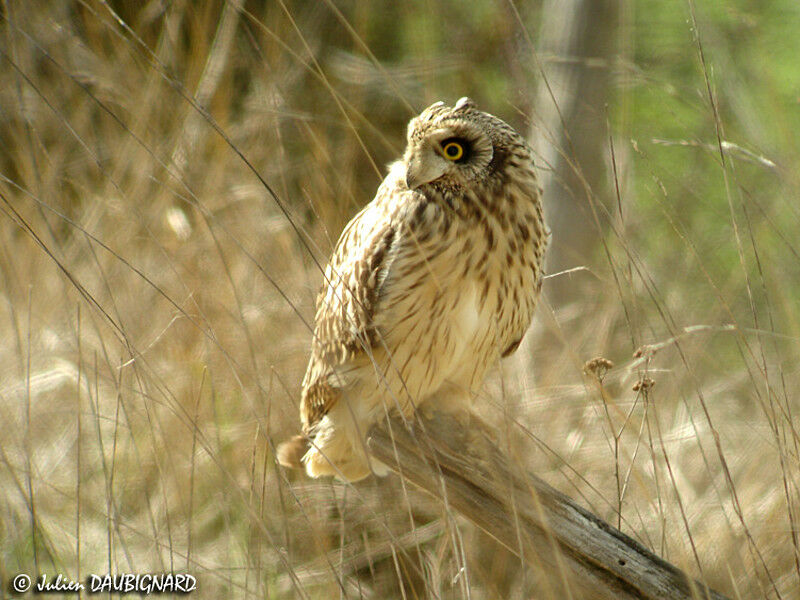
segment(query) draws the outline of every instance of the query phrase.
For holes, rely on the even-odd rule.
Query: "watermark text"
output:
[[[189,593],[195,591],[197,584],[195,576],[183,573],[152,573],[89,574],[84,581],[77,581],[61,574],[53,576],[45,574],[40,575],[34,580],[28,574],[20,573],[11,580],[9,588],[13,592],[21,594],[28,592],[43,594],[53,593],[66,594],[76,594],[80,592],[91,594],[108,593],[121,594],[137,594],[144,595],[166,593]]]

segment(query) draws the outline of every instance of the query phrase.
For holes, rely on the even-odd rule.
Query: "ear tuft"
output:
[[[425,114],[433,111],[445,105],[443,101],[437,101],[429,106],[425,109],[423,110],[421,114]]]
[[[467,108],[476,109],[477,107],[474,101],[468,97],[464,96],[457,101],[454,110],[458,110]]]

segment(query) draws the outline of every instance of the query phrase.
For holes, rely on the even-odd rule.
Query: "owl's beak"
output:
[[[413,157],[408,163],[405,179],[408,188],[413,190],[440,177],[443,173],[443,170],[436,159],[421,160],[417,157]]]
[[[413,190],[417,188],[423,182],[421,182],[417,172],[413,167],[413,164],[407,168],[405,179],[408,189]]]

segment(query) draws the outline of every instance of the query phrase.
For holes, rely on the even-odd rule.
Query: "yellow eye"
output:
[[[451,141],[443,145],[443,153],[446,158],[453,161],[457,161],[461,159],[464,155],[464,148],[459,142]]]

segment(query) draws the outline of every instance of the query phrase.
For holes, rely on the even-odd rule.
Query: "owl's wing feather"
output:
[[[397,218],[397,190],[384,185],[373,202],[366,206],[347,226],[340,237],[325,273],[323,285],[317,300],[316,323],[311,356],[303,385],[301,416],[305,432],[309,432],[337,401],[340,393],[335,374],[335,368],[369,352],[380,342],[375,323],[376,311],[385,298],[384,284],[391,270],[397,268],[396,258],[405,254],[398,249],[403,245],[402,227]],[[414,195],[406,190],[405,194]]]

